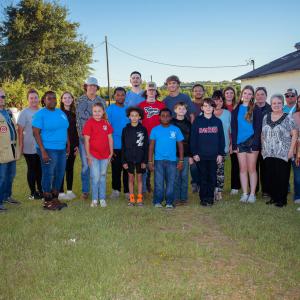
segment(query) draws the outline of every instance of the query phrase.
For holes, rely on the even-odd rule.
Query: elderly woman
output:
[[[57,102],[55,92],[49,91],[45,93],[43,98],[45,107],[37,112],[33,117],[32,124],[33,132],[37,145],[37,152],[41,160],[42,174],[42,187],[45,201],[44,208],[48,210],[59,210],[67,205],[58,200],[59,191],[62,183],[65,171],[67,154],[69,153],[68,131],[69,123],[66,114],[60,109],[56,108]]]
[[[266,177],[268,180],[268,186],[271,199],[265,204],[274,204],[278,207],[282,207],[287,204],[287,200],[289,177],[289,160],[293,158],[298,134],[296,128],[293,118],[287,114],[283,112],[284,98],[282,94],[276,94],[271,97],[271,105],[272,111],[265,115],[263,120],[262,135],[262,155],[265,160],[266,173]]]

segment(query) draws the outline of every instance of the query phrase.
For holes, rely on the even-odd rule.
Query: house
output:
[[[268,92],[268,100],[274,94],[279,93],[284,94],[288,88],[295,88],[299,95],[300,89],[300,43],[295,44],[296,51],[295,51],[273,61],[236,78],[233,80],[241,80],[241,85],[242,89],[245,85],[251,85],[255,88],[261,86],[266,88]]]

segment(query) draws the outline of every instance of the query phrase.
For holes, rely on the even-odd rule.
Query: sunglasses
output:
[[[296,97],[296,95],[285,95],[286,98],[291,98]]]
[[[0,98],[5,99],[7,97],[4,95],[0,95]]]

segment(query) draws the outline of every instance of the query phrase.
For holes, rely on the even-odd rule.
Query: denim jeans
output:
[[[82,191],[84,193],[89,193],[90,187],[90,169],[88,165],[87,156],[84,145],[84,143],[83,139],[80,139],[79,142],[79,150],[81,161],[81,173]]]
[[[176,168],[177,164],[176,161],[162,160],[155,160],[154,165],[154,187],[153,204],[157,204],[162,202],[166,197],[166,204],[173,205],[174,199],[174,187],[176,172]]]
[[[66,164],[66,149],[61,150],[45,149],[50,159],[49,163],[45,163],[42,158],[42,155],[40,149],[37,149],[37,152],[40,157],[41,162],[42,174],[42,182],[41,180],[42,188],[44,193],[59,192],[61,187],[64,176]]]
[[[5,200],[12,195],[12,186],[14,178],[16,174],[16,161],[10,161],[12,162],[4,163],[0,163],[0,205],[3,205],[3,201]]]
[[[292,164],[294,175],[294,200],[296,200],[300,199],[300,166],[296,166],[296,164],[294,160],[293,159]]]
[[[174,186],[175,200],[187,201],[188,197],[188,181],[189,161],[189,157],[184,157],[183,169],[180,171],[176,169],[175,183]]]
[[[106,181],[107,169],[109,161],[110,160],[106,159],[100,160],[93,157],[92,158],[92,164],[90,168],[90,172],[92,187],[92,200],[105,200],[106,192]]]
[[[191,181],[192,184],[198,184],[196,185],[200,186],[200,172],[199,167],[196,163],[195,161],[194,163],[190,165],[190,171],[192,180]]]

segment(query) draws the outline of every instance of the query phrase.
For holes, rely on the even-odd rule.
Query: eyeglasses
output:
[[[7,97],[4,95],[0,95],[0,98],[5,99]]]
[[[296,97],[296,95],[285,95],[286,98],[291,98]]]

